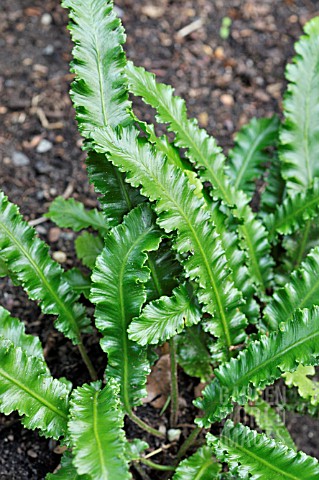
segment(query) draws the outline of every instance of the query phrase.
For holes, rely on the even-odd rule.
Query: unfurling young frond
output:
[[[118,395],[118,386],[111,379],[103,389],[100,381],[78,387],[72,394],[70,405],[70,418],[68,424],[68,429],[72,440],[74,457],[73,462],[79,474],[86,474],[95,480],[127,480],[131,478],[124,455],[126,442],[123,429],[124,421]]]
[[[234,425],[232,421],[227,421],[219,439],[208,433],[208,443],[212,448],[215,454],[220,461],[228,463],[231,471],[243,478],[263,479],[290,480],[317,480],[319,473],[319,465],[317,460],[301,452],[297,453],[285,445],[249,429],[241,424]]]

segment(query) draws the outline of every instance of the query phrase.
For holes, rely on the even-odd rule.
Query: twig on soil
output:
[[[183,38],[187,36],[197,30],[203,26],[203,22],[202,19],[197,19],[181,29],[176,33],[176,36],[179,38]]]

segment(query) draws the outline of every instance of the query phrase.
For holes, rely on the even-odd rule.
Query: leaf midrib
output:
[[[231,438],[229,436],[221,435],[221,439],[223,440],[226,445],[230,443],[232,443],[234,447],[235,448],[242,452],[249,457],[250,455],[255,461],[259,462],[275,472],[278,473],[284,477],[288,478],[292,480],[300,480],[300,478],[290,474],[278,468],[271,463],[267,462],[267,461],[256,454],[253,453],[251,449],[248,450],[238,443],[237,443]]]
[[[9,229],[7,229],[4,223],[0,221],[0,225],[9,237],[10,239],[22,253],[28,261],[31,266],[41,280],[43,285],[52,296],[54,298],[55,302],[65,314],[68,319],[73,326],[74,330],[79,342],[81,343],[79,329],[76,321],[72,313],[66,307],[65,303],[61,301],[60,297],[57,294],[52,288],[50,283],[43,274],[41,270],[28,252],[24,247],[22,243],[20,242],[14,237]]]
[[[99,434],[98,421],[98,398],[100,391],[99,393],[98,391],[94,393],[93,404],[93,426],[94,438],[95,438],[98,450],[98,454],[100,459],[100,463],[103,475],[104,476],[106,480],[108,478],[107,471],[107,466],[106,468],[105,460],[103,454],[103,450]]]
[[[274,220],[274,223],[272,229],[269,234],[273,235],[283,224],[284,226],[287,221],[289,222],[292,218],[293,220],[297,215],[301,214],[306,210],[314,205],[318,207],[319,196],[319,192],[317,192],[317,196],[311,200],[310,200],[306,203],[304,202],[300,208],[294,209],[293,213],[288,214],[290,215],[285,215],[285,216],[278,219],[278,215]],[[289,228],[289,232],[283,232],[285,233],[290,233],[291,230]],[[284,203],[283,206],[284,208]]]
[[[313,338],[319,335],[319,329],[317,332],[309,334],[308,336],[302,338],[291,344],[283,350],[267,359],[254,368],[250,370],[245,374],[239,378],[237,382],[232,377],[232,385],[239,385],[245,382],[246,379],[255,375],[255,373],[266,368],[270,363],[276,362],[276,360],[285,355],[290,351],[294,349]],[[283,335],[281,333],[281,338]]]
[[[126,412],[130,413],[132,409],[130,402],[129,395],[128,368],[128,341],[126,319],[125,301],[124,282],[124,278],[125,268],[128,262],[127,261],[133,249],[135,249],[136,245],[152,231],[153,227],[151,226],[140,235],[138,237],[132,244],[124,257],[121,267],[119,275],[119,299],[123,332],[123,355],[124,361],[122,365],[123,367],[123,383],[121,386],[125,386],[123,389],[123,402]]]
[[[247,166],[250,162],[251,158],[252,158],[254,153],[258,151],[258,144],[260,143],[260,139],[267,137],[268,133],[272,131],[273,127],[271,122],[265,130],[259,132],[257,136],[249,149],[248,153],[244,158],[244,160],[241,165],[239,169],[236,173],[236,180],[234,184],[235,189],[239,189],[242,178],[244,174],[247,169]]]
[[[0,375],[1,375],[13,384],[20,388],[22,390],[29,395],[42,404],[50,410],[61,417],[65,420],[69,417],[52,404],[48,401],[42,397],[14,378],[0,367]]]

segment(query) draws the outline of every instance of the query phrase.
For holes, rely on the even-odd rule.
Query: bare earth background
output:
[[[282,94],[285,88],[284,65],[292,58],[294,41],[298,38],[306,21],[319,13],[319,1],[311,0],[120,0],[116,2],[127,32],[126,54],[138,65],[142,65],[156,73],[160,81],[174,85],[177,93],[186,99],[190,115],[198,117],[200,124],[216,137],[221,145],[227,148],[232,145],[234,132],[252,117],[280,113]],[[40,218],[56,195],[64,194],[82,200],[88,207],[97,205],[92,188],[88,185],[83,161],[85,157],[80,148],[81,142],[76,130],[73,110],[68,94],[69,84],[72,79],[68,65],[71,58],[71,44],[66,30],[67,16],[57,0],[1,0],[0,12],[0,187],[18,206],[29,221]],[[41,479],[58,465],[60,458],[56,443],[46,441],[33,432],[28,432],[20,427],[18,416],[0,417],[0,479]],[[15,315],[26,322],[28,331],[39,335],[44,345],[47,360],[54,376],[64,375],[78,384],[88,380],[75,349],[52,329],[52,319],[44,318],[37,307],[29,301],[21,290],[12,286],[10,282],[0,279],[0,303]],[[304,417],[288,416],[288,425],[299,447],[319,458],[318,446],[319,421]],[[52,252],[65,252],[64,266],[68,268],[74,264],[73,233],[66,231],[62,232],[47,222],[38,224],[37,229],[40,236],[50,243]],[[97,345],[98,339],[87,340],[90,352],[95,356],[97,367],[103,370],[103,362]],[[232,20],[229,39],[221,40],[219,33],[222,20],[227,14]],[[184,28],[201,19],[201,26],[186,36]],[[147,120],[151,114],[138,102],[139,113]]]

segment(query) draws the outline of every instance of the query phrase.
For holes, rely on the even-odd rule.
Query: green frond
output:
[[[246,265],[247,261],[247,255],[245,251],[240,248],[240,242],[238,238],[238,233],[234,227],[234,220],[231,215],[227,215],[220,210],[217,202],[212,202],[210,209],[213,221],[216,227],[216,230],[220,236],[220,240],[229,266],[232,271],[232,279],[236,288],[242,293],[245,300],[244,304],[240,306],[240,309],[245,315],[251,324],[257,321],[259,314],[259,307],[254,298],[256,291],[252,277]]]
[[[0,257],[0,278],[3,277],[9,276],[10,274],[10,273],[7,267],[6,262],[2,259]]]
[[[94,184],[95,191],[100,194],[99,201],[103,210],[103,213],[109,226],[115,226],[122,222],[123,218],[132,208],[145,201],[145,197],[142,197],[137,189],[132,188],[125,180],[125,175],[122,173],[107,160],[104,154],[100,154],[90,150],[86,162],[90,182]]]
[[[92,133],[96,144],[95,148],[109,154],[109,158],[119,169],[127,171],[127,179],[135,187],[142,185],[142,193],[149,197],[151,201],[157,200],[156,211],[159,216],[158,223],[167,233],[177,230],[176,249],[180,255],[192,254],[182,262],[188,276],[199,283],[198,295],[199,301],[205,305],[205,310],[212,315],[208,327],[210,332],[221,339],[221,344],[226,351],[231,345],[241,342],[244,336],[245,317],[239,312],[238,307],[242,302],[241,295],[228,278],[230,273],[219,239],[210,220],[210,215],[203,198],[190,194],[196,186],[190,184],[187,177],[181,170],[174,165],[170,164],[162,154],[154,151],[152,147],[143,139],[138,137],[138,132],[135,128],[123,129],[121,136],[108,128]]]
[[[157,251],[151,252],[148,255],[148,259],[147,266],[151,269],[151,274],[150,278],[145,285],[147,294],[147,301],[152,301],[158,299],[159,296],[166,295],[170,295],[172,291],[177,285],[182,273],[182,265],[177,261],[175,253],[172,248],[172,243],[164,240]]]
[[[281,256],[283,275],[284,281],[280,283],[282,285],[289,281],[289,276],[293,270],[297,269],[311,251],[313,249],[319,245],[319,226],[317,222],[309,220],[306,223],[303,229],[294,233],[290,236],[286,236],[283,238],[282,245],[285,251]]]
[[[245,405],[250,399],[255,400],[257,395],[257,390],[265,387],[281,376],[282,372],[294,371],[300,363],[307,365],[313,365],[318,363],[319,349],[319,332],[318,328],[319,316],[319,307],[315,307],[311,310],[296,311],[291,322],[283,324],[280,331],[272,333],[268,336],[262,336],[259,341],[252,342],[245,350],[241,351],[236,359],[231,359],[229,363],[223,364],[214,372],[216,378],[204,389],[203,398],[195,401],[196,406],[204,411],[204,416],[196,420],[199,425],[207,427],[212,422],[223,418],[232,411],[232,402],[237,402]]]
[[[225,175],[225,158],[220,148],[213,137],[208,136],[207,132],[199,127],[196,119],[188,120],[185,101],[174,95],[174,89],[170,86],[164,84],[156,83],[155,76],[140,67],[136,67],[129,61],[126,70],[130,90],[134,95],[141,96],[144,101],[156,109],[157,113],[157,121],[168,124],[168,130],[175,133],[175,145],[186,149],[185,154],[196,166],[202,182],[210,182],[213,188],[211,193],[213,198],[219,200],[231,207],[237,206],[233,211],[234,216],[240,221],[239,232],[242,239],[242,248],[248,252],[248,264],[250,272],[254,280],[263,290],[270,285],[273,276],[271,268],[273,264],[270,255],[270,247],[266,230],[248,205],[250,200],[243,192],[238,190],[231,184],[231,180]]]
[[[77,268],[73,268],[65,272],[64,277],[72,289],[72,290],[78,294],[83,294],[86,298],[90,298],[89,297],[91,286],[91,278],[85,275]]]
[[[156,120],[160,123],[168,124],[168,130],[175,133],[175,138],[174,142],[177,147],[187,149],[185,154],[191,161],[199,166],[204,166],[204,170],[200,170],[199,173],[203,181],[209,181],[207,171],[217,180],[212,183],[215,189],[214,195],[219,198],[228,198],[228,191],[230,184],[225,175],[224,170],[225,158],[220,148],[213,137],[208,136],[206,131],[198,127],[198,123],[196,119],[188,119],[185,101],[179,97],[174,95],[174,89],[170,86],[156,82],[155,75],[147,71],[143,68],[134,66],[132,62],[128,62],[126,69],[129,89],[134,95],[142,97],[143,101],[156,109],[157,113]]]
[[[131,478],[128,469],[128,465],[124,457],[125,449],[125,438],[123,428],[124,424],[123,413],[119,401],[118,388],[115,382],[110,380],[102,390],[100,381],[79,387],[73,391],[70,403],[70,418],[68,424],[68,428],[73,445],[74,463],[79,474],[86,474],[95,480],[126,480]]]
[[[79,343],[81,332],[87,330],[89,322],[85,315],[85,310],[82,304],[76,303],[78,298],[64,278],[62,269],[49,255],[47,245],[36,236],[36,231],[24,221],[16,206],[8,201],[7,197],[0,193],[0,246],[1,256],[5,259],[8,269],[13,272],[31,299],[38,300],[43,313],[57,315],[59,316],[55,323],[56,328],[63,333],[75,343]]]
[[[91,480],[91,476],[87,475],[79,475],[73,463],[73,457],[70,452],[66,451],[63,455],[61,461],[61,467],[54,474],[50,473],[46,475],[45,480]]]
[[[221,464],[217,463],[212,454],[211,447],[203,446],[194,454],[190,457],[183,461],[179,464],[173,477],[173,480],[212,480],[220,478],[218,475],[221,469]]]
[[[125,86],[126,80],[123,72],[126,61],[122,46],[125,40],[124,30],[113,9],[113,0],[108,0],[63,0],[62,4],[68,11],[71,22],[69,28],[74,45],[72,69],[76,77],[71,87],[71,97],[76,108],[79,127],[85,138],[94,127],[125,125],[132,123],[132,119],[128,112],[130,104]]]
[[[314,305],[319,305],[319,247],[315,247],[306,258],[299,268],[292,273],[287,284],[283,287],[274,292],[273,296],[264,310],[264,316],[262,322],[267,325],[267,330],[277,330],[282,322],[286,322],[291,320],[293,314],[297,309],[310,308]]]
[[[171,297],[164,296],[146,305],[142,311],[140,316],[134,319],[129,326],[128,330],[129,338],[141,345],[162,343],[163,342],[184,330],[185,327],[189,327],[198,323],[201,319],[200,311],[198,306],[194,297],[194,293],[189,290],[185,284],[181,284],[180,286],[173,290]]]
[[[143,204],[127,214],[122,224],[112,229],[105,240],[105,245],[102,252],[98,258],[92,277],[91,301],[96,305],[95,315],[97,327],[103,335],[101,342],[102,349],[107,352],[108,356],[107,376],[117,379],[121,386],[121,399],[126,411],[140,403],[145,394],[145,388],[146,376],[149,371],[149,365],[147,359],[147,349],[128,339],[127,329],[132,319],[138,316],[146,299],[145,282],[149,279],[150,271],[145,265],[147,258],[146,252],[157,249],[161,239],[161,233],[154,221],[154,217],[149,205]]]
[[[177,362],[189,376],[199,378],[202,382],[206,382],[210,380],[212,376],[212,357],[210,353],[210,347],[213,342],[211,337],[201,329],[200,324],[187,329],[181,334],[175,337]]]
[[[278,139],[279,121],[278,117],[275,116],[270,118],[262,118],[258,119],[254,118],[239,131],[235,137],[235,146],[228,154],[230,161],[228,165],[227,173],[236,189],[243,190],[250,198],[255,190],[255,185],[254,181],[261,176],[264,170],[265,164],[270,158],[269,153],[264,150],[268,147],[272,147],[276,145]]]
[[[100,236],[95,235],[85,231],[75,239],[75,248],[78,259],[82,261],[83,265],[87,266],[88,268],[93,269],[96,261],[97,256],[101,253],[103,246],[103,241]]]
[[[55,379],[48,373],[46,365],[40,358],[29,356],[22,348],[14,346],[12,342],[0,338],[0,411],[6,415],[8,415],[16,410],[23,417],[22,422],[26,428],[33,429],[38,428],[44,436],[49,437],[58,438],[66,434],[68,407],[68,401],[69,389],[67,385]]]
[[[285,198],[282,204],[278,206],[274,214],[269,215],[266,221],[266,225],[270,236],[272,238],[278,233],[286,235],[291,234],[298,230],[303,228],[307,221],[313,219],[319,215],[319,179],[314,179],[314,184],[306,190]]]
[[[9,312],[0,306],[0,337],[3,337],[4,340],[8,340],[13,343],[14,347],[20,347],[28,356],[32,356],[40,358],[44,363],[43,349],[39,338],[35,336],[25,333],[25,327],[23,323],[16,318],[11,317]]]
[[[283,444],[270,439],[265,434],[260,434],[240,424],[234,425],[232,421],[227,421],[219,439],[210,434],[207,437],[208,444],[213,448],[215,454],[220,461],[228,463],[231,471],[235,471],[240,478],[263,479],[290,480],[317,480],[319,473],[319,466],[318,461],[302,452],[297,453]]]
[[[281,442],[291,449],[296,450],[296,447],[293,440],[282,419],[280,414],[267,402],[259,398],[256,402],[247,404],[244,408],[246,413],[255,418],[256,423],[260,429],[264,430],[267,436],[273,438],[277,441]],[[312,367],[306,367],[309,368],[314,368]],[[297,372],[294,372],[292,375]]]
[[[274,212],[278,205],[282,203],[285,191],[285,182],[281,175],[281,164],[278,157],[278,154],[273,154],[270,165],[269,169],[265,173],[264,179],[265,185],[264,190],[261,192],[259,212],[263,217],[269,214]]]
[[[72,198],[68,199],[64,199],[63,197],[57,197],[51,204],[48,212],[43,216],[49,218],[61,228],[69,228],[76,232],[90,227],[100,232],[102,235],[107,233],[108,229],[108,225],[103,213],[95,209],[85,209],[83,203],[79,202]]]
[[[284,113],[285,119],[280,134],[280,157],[282,164],[282,174],[287,183],[287,189],[290,194],[310,187],[313,183],[314,178],[319,176],[319,164],[318,160],[319,150],[318,142],[319,128],[319,111],[317,107],[319,100],[319,86],[318,82],[319,64],[319,18],[317,17],[308,22],[305,27],[305,35],[301,37],[295,48],[297,54],[292,64],[288,65],[286,71],[286,77],[289,82],[284,102]]]
[[[290,387],[293,386],[298,387],[298,392],[301,397],[307,399],[310,403],[310,404],[315,406],[319,405],[319,382],[312,380],[307,376],[311,375],[311,376],[315,375],[315,368],[312,366],[304,366],[300,364],[296,370],[293,373],[287,372],[282,375],[284,378],[286,385]]]

